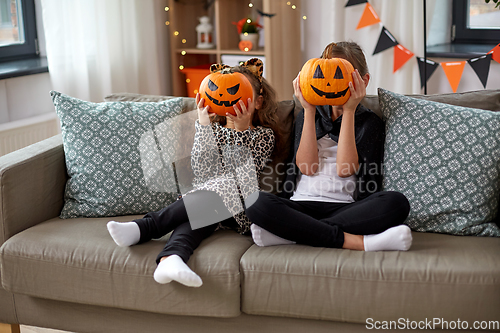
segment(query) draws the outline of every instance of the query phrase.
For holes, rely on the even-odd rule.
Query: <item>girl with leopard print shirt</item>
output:
[[[278,104],[275,91],[262,76],[263,65],[261,60],[254,58],[242,65],[230,68],[212,65],[211,71],[219,70],[243,73],[251,84],[254,92],[254,99],[248,99],[248,107],[241,101],[234,105],[235,115],[227,113],[225,118],[210,112],[210,106],[204,106],[204,100],[198,93],[196,98],[198,117],[195,123],[196,132],[191,157],[191,164],[195,177],[193,182],[194,188],[180,199],[159,211],[146,214],[143,218],[123,223],[110,221],[107,226],[110,233],[117,245],[125,247],[159,238],[173,231],[171,236],[162,252],[157,257],[158,265],[153,277],[160,284],[176,281],[187,286],[198,287],[202,285],[202,279],[189,268],[186,264],[195,249],[218,228],[231,228],[242,234],[248,234],[250,230],[250,222],[245,213],[244,201],[253,193],[258,192],[259,176],[274,151],[280,151],[279,146],[281,142],[277,113]]]

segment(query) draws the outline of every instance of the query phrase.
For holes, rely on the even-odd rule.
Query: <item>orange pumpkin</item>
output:
[[[239,43],[239,49],[242,51],[247,52],[251,50],[252,50],[253,46],[252,42],[248,40],[241,40]]]
[[[205,105],[209,105],[211,110],[210,111],[225,117],[227,112],[236,115],[233,106],[241,100],[248,106],[247,103],[248,98],[253,99],[253,89],[249,81],[244,74],[237,72],[232,73],[225,69],[221,71],[209,74],[204,78],[200,85],[199,92],[201,97],[205,99]]]
[[[344,59],[338,58],[326,59],[314,58],[307,61],[304,65],[300,73],[300,88],[305,100],[312,105],[344,105],[350,97],[349,82],[352,82],[352,75],[354,69],[351,63]]]

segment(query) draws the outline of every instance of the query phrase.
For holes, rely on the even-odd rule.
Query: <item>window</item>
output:
[[[10,60],[34,57],[38,55],[37,35],[36,30],[35,9],[34,0],[0,0],[0,61],[6,61]]]
[[[483,0],[453,0],[453,17],[452,40],[455,43],[469,43],[498,44],[500,41],[500,8],[495,8],[495,4],[492,0],[488,3]]]

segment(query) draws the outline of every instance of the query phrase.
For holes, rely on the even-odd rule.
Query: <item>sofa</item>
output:
[[[166,237],[128,248],[116,247],[105,226],[110,217],[60,219],[59,215],[64,204],[65,185],[68,178],[61,134],[4,156],[0,157],[0,324],[0,329],[16,331],[17,324],[59,329],[73,332],[353,332],[384,328],[395,329],[480,329],[500,330],[500,237],[459,236],[426,232],[412,232],[413,242],[410,251],[365,252],[294,245],[257,247],[250,236],[243,236],[228,230],[220,230],[204,241],[187,263],[205,282],[201,288],[191,288],[175,283],[160,285],[153,280],[156,256],[163,247]],[[485,90],[458,94],[416,95],[412,97],[500,112],[500,91]],[[300,109],[295,101],[281,101],[279,113],[286,137],[290,140],[294,117]],[[160,101],[170,97],[129,94],[115,94],[107,97],[107,101]],[[378,96],[366,96],[362,103],[380,115]],[[194,99],[184,98],[185,109],[194,109]],[[128,221],[141,215],[112,217],[117,221]],[[276,192],[276,188],[263,189]]]

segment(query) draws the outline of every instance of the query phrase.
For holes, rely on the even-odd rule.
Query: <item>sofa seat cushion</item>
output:
[[[85,304],[136,310],[167,314],[220,317],[235,317],[240,315],[240,274],[239,263],[242,255],[252,244],[251,238],[237,234],[233,231],[220,230],[204,241],[192,256],[188,264],[202,279],[204,283],[200,288],[189,288],[175,282],[163,285],[156,283],[153,278],[153,273],[156,267],[155,258],[165,245],[165,239],[152,241],[127,248],[117,247],[106,229],[107,218],[82,218],[67,220],[56,218],[28,229],[10,238],[0,249],[2,285],[5,289],[12,292],[41,298]],[[140,216],[113,218],[120,221],[129,221]]]
[[[341,321],[366,324],[369,318],[379,321],[404,319],[417,320],[440,318],[447,320],[469,320],[470,325],[477,320],[498,320],[500,313],[500,239],[468,236],[456,236],[413,232],[413,245],[408,252],[391,251],[385,252],[366,252],[337,249],[318,248],[299,245],[286,245],[261,248],[254,245],[242,257],[243,284],[242,289],[242,311],[248,314],[282,316]]]

